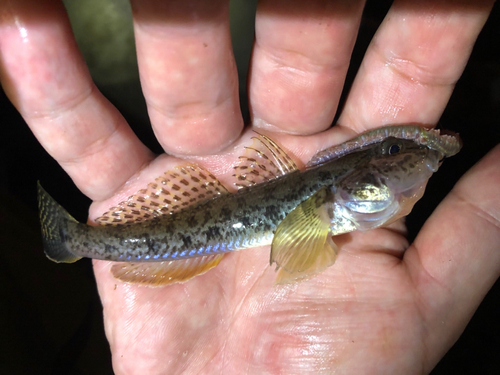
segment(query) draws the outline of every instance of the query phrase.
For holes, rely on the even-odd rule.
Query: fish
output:
[[[270,265],[276,264],[276,284],[294,283],[312,277],[334,264],[339,251],[334,236],[358,230],[365,231],[387,225],[408,214],[423,194],[428,180],[446,158],[457,154],[463,144],[457,134],[410,124],[379,127],[361,134],[339,145],[319,151],[301,171],[292,158],[268,136],[257,132],[234,168],[235,193],[230,193],[211,172],[194,163],[180,165],[156,179],[147,186],[95,219],[96,225],[88,225],[77,221],[38,184],[38,197],[43,246],[46,256],[54,262],[72,263],[84,257],[117,262],[111,268],[112,275],[121,281],[150,286],[161,286],[186,281],[211,269],[219,264],[225,253],[271,244]]]

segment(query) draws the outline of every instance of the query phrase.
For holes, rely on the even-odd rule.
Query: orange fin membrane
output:
[[[211,255],[198,257],[187,259],[163,262],[145,263],[119,263],[112,266],[111,271],[114,277],[122,281],[139,284],[146,285],[153,287],[184,282],[194,277],[205,273],[212,268],[218,265],[224,254],[215,254]]]
[[[188,164],[183,166],[179,166],[157,178],[144,189],[140,190],[126,200],[111,208],[101,216],[95,219],[96,223],[103,225],[120,225],[140,222],[176,212],[181,210],[193,204],[198,203],[222,194],[227,193],[226,189],[215,176],[203,168],[194,164]]]
[[[239,157],[239,161],[238,165],[234,167],[235,171],[233,177],[237,178],[235,184],[238,189],[250,186],[279,177],[299,169],[294,161],[270,138],[262,134],[256,133],[257,135],[252,138],[252,145],[245,148],[245,154]]]
[[[270,264],[276,263],[278,272],[276,284],[283,284],[295,282],[312,276],[322,271],[334,263],[339,250],[331,238],[330,227],[330,218],[325,204],[331,193],[327,189],[323,188],[295,208],[285,218],[278,226],[272,242]]]
[[[228,192],[215,176],[203,168],[194,164],[188,164],[183,166],[179,166],[159,177],[138,192],[97,218],[95,222],[101,225],[125,225],[150,220],[174,213],[192,205]],[[223,254],[212,255],[172,261],[139,263],[117,263],[110,268],[113,276],[121,281],[151,286],[162,286],[179,282],[184,282],[213,268],[221,261]]]

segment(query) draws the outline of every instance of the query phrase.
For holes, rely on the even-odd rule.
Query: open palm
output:
[[[227,255],[217,268],[188,282],[156,289],[117,282],[109,272],[110,262],[94,263],[116,373],[284,373],[428,373],[459,335],[482,298],[500,273],[498,187],[500,183],[499,150],[498,146],[460,181],[445,201],[437,209],[409,249],[402,223],[364,233],[351,233],[338,238],[341,250],[336,264],[314,278],[294,285],[273,286],[274,270],[269,267],[269,248],[255,248]],[[76,47],[62,6],[56,1],[25,1],[4,5],[0,36],[3,87],[42,144],[59,162],[83,192],[95,201],[90,210],[91,220],[187,157],[215,173],[226,184],[243,144],[248,144],[249,130],[244,133],[238,100],[237,78],[228,29],[228,4],[224,1],[132,1],[141,80],[153,128],[167,154],[155,157],[135,136],[119,113],[95,88]],[[267,130],[277,142],[305,163],[316,152],[367,129],[385,124],[414,122],[436,124],[464,67],[473,44],[494,1],[453,4],[443,2],[396,1],[368,49],[337,125],[328,130],[338,104],[364,2],[322,2],[260,1],[256,21],[256,37],[249,76],[249,97],[253,128]]]

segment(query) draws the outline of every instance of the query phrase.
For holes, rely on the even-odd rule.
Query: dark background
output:
[[[71,265],[59,265],[46,260],[42,250],[36,203],[36,181],[41,180],[45,188],[79,220],[85,221],[90,201],[77,190],[67,175],[43,149],[2,92],[0,98],[0,116],[3,129],[0,156],[0,374],[112,374],[109,346],[104,335],[101,308],[89,260],[83,260]],[[500,141],[500,12],[497,4],[477,42],[471,58],[440,121],[441,127],[460,132],[465,145],[460,154],[447,161],[439,172],[431,179],[424,197],[407,220],[413,238],[421,225],[462,174]],[[122,112],[141,139],[155,151],[160,152],[149,125],[140,89],[133,47],[133,37],[130,27],[130,12],[123,0],[81,2],[65,1],[75,33],[97,85]],[[500,287],[498,281],[484,300],[459,340],[431,374],[500,374]],[[251,32],[255,2],[240,0],[231,4],[233,40],[239,66],[242,103],[246,103],[245,95],[245,77],[252,40]],[[378,1],[376,5],[369,1],[365,11],[346,86],[348,88],[371,38],[390,5],[391,1]],[[104,3],[108,3],[106,10],[96,9]],[[93,12],[87,8],[93,3],[96,8]]]

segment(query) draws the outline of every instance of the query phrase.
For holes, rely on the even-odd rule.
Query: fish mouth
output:
[[[430,172],[433,173],[437,171],[442,163],[445,157],[441,152],[434,150],[429,150],[428,153],[425,163],[425,165]]]

